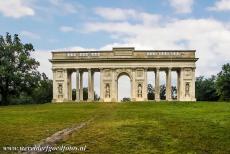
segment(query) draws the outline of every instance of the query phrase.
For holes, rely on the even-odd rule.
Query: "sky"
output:
[[[230,61],[230,0],[133,0],[39,0],[0,0],[0,35],[5,35],[6,31],[12,34],[19,34],[19,36],[24,43],[32,43],[36,51],[32,54],[40,63],[39,71],[46,73],[48,77],[52,78],[51,65],[48,60],[51,56],[50,51],[61,50],[71,50],[75,51],[84,50],[91,50],[112,49],[112,47],[129,46],[135,47],[135,49],[162,50],[195,49],[196,55],[199,59],[197,63],[196,76],[202,75],[207,77],[217,74],[220,70],[222,65]]]

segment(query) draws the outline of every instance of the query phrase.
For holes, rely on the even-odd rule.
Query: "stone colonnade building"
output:
[[[72,52],[74,51],[66,52],[52,52],[52,59],[49,60],[52,64],[53,76],[53,102],[63,102],[72,100],[72,90],[71,73],[76,72],[76,101],[83,101],[83,72],[88,72],[88,101],[94,101],[94,72],[100,72],[100,101],[109,102],[118,102],[118,78],[122,75],[126,75],[130,78],[131,84],[131,101],[143,101],[147,100],[147,71],[155,71],[155,100],[160,102],[160,71],[166,71],[166,100],[172,100],[171,91],[171,71],[177,71],[177,101],[196,101],[195,94],[195,62],[199,59],[195,57],[195,50],[135,50],[135,48],[129,47],[123,47],[121,48],[115,48],[111,51],[92,51]]]

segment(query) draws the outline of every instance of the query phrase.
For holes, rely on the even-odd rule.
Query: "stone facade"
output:
[[[137,50],[128,47],[126,48],[115,48],[111,51],[97,51],[67,52],[52,52],[52,59],[49,61],[52,63],[53,77],[53,102],[57,102],[72,101],[72,90],[71,73],[76,72],[76,101],[83,101],[83,72],[88,72],[88,101],[94,101],[94,72],[100,72],[100,101],[109,102],[118,102],[118,80],[121,75],[126,75],[130,78],[131,84],[131,97],[132,101],[147,101],[147,71],[155,71],[155,100],[160,102],[160,71],[166,71],[166,100],[170,101],[172,100],[171,91],[171,72],[176,71],[178,75],[177,84],[177,101],[196,101],[195,94],[195,62],[199,59],[195,57],[195,50],[154,50]]]

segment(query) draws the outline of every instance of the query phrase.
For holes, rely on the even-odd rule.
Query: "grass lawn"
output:
[[[210,103],[206,102],[188,103],[164,103],[166,102],[159,103],[144,102],[140,103],[82,103],[78,104],[74,103],[56,104],[28,105],[0,107],[0,148],[4,146],[22,146],[32,145],[45,138],[57,131],[87,120],[96,117],[91,123],[73,134],[68,140],[58,143],[60,145],[71,145],[75,146],[86,145],[87,149],[84,153],[203,153],[230,153],[230,103]]]

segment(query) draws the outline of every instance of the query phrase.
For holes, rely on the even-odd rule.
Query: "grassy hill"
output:
[[[186,103],[179,102],[175,103],[160,103],[142,102],[140,103],[73,103],[55,104],[27,105],[0,107],[0,153],[3,153],[2,146],[29,146],[34,144],[58,131],[85,121],[94,117],[94,119],[90,124],[76,132],[68,139],[57,144],[60,145],[71,145],[75,146],[86,145],[87,147],[86,153],[226,153],[230,153],[230,103],[220,102],[208,102]]]

